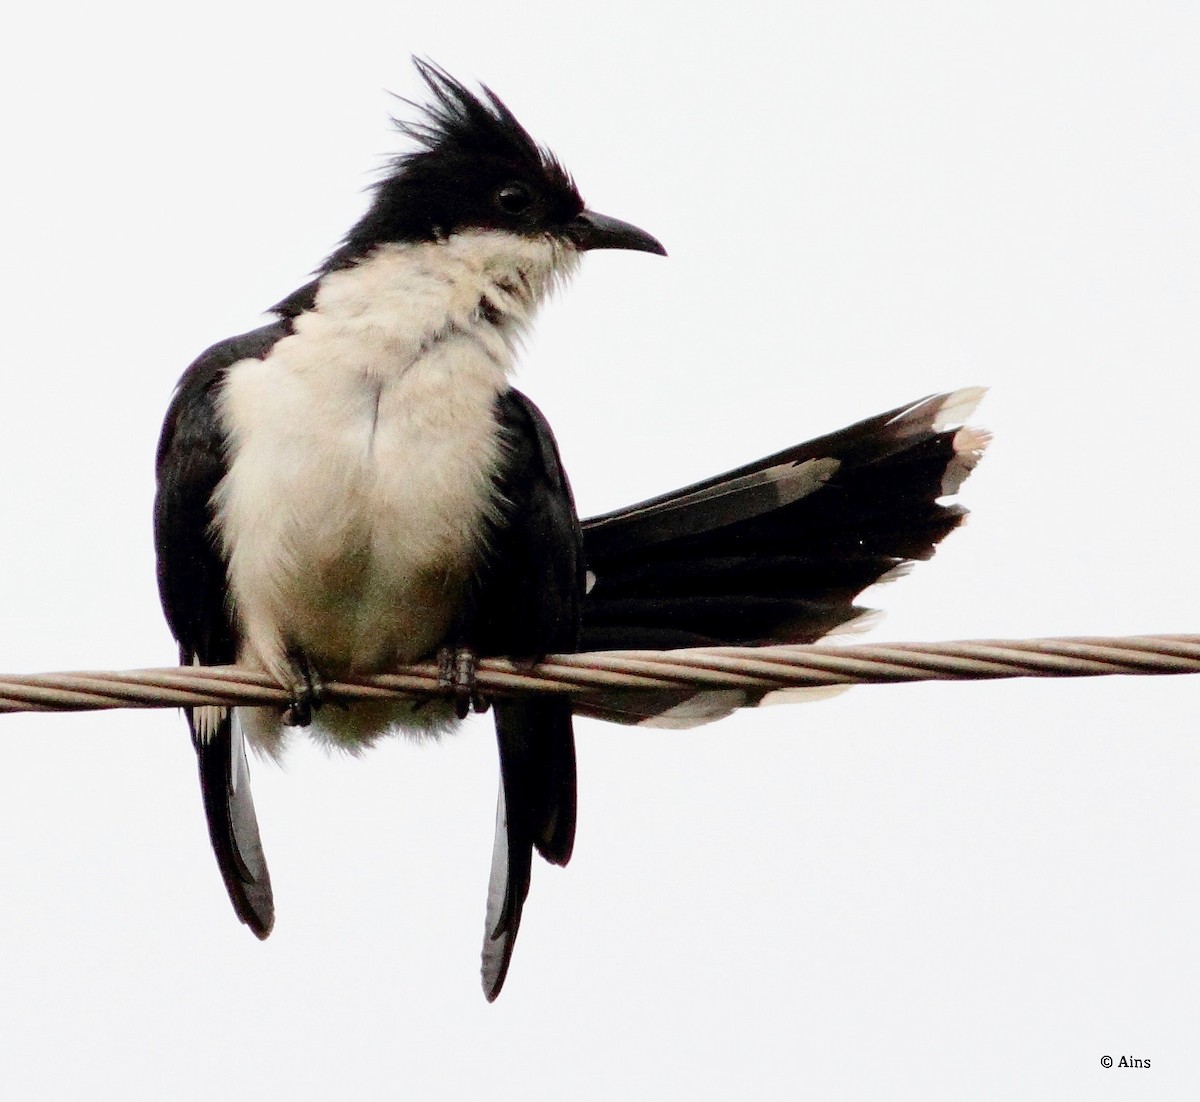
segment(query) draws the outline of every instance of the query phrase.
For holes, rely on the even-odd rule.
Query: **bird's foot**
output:
[[[325,700],[325,688],[319,673],[314,669],[303,652],[293,652],[288,654],[289,680],[293,700],[284,710],[282,720],[286,726],[297,727],[307,727],[311,724],[313,712],[319,709]]]
[[[462,720],[472,708],[476,713],[486,712],[489,703],[479,692],[477,684],[477,673],[478,657],[470,648],[445,646],[438,651],[438,684],[441,689],[451,691],[457,717]]]

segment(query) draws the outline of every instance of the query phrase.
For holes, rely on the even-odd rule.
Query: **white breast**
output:
[[[481,232],[438,244],[385,247],[357,267],[323,278],[314,310],[297,318],[294,334],[280,341],[265,359],[240,361],[228,371],[219,410],[230,441],[230,471],[217,493],[217,518],[229,559],[231,593],[244,640],[242,658],[285,678],[288,650],[300,649],[323,674],[382,671],[427,656],[446,639],[478,555],[488,513],[495,509],[493,476],[502,457],[493,406],[512,364],[514,340],[551,283],[574,259],[550,243]]]

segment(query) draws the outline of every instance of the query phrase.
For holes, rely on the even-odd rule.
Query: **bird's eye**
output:
[[[512,183],[502,186],[496,193],[496,201],[502,210],[510,214],[521,214],[532,204],[532,196],[529,190],[525,185],[518,183]]]

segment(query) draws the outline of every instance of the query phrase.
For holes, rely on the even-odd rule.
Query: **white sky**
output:
[[[153,446],[172,387],[189,360],[302,282],[361,209],[363,184],[395,142],[382,89],[418,94],[410,52],[489,83],[572,170],[591,205],[659,235],[672,256],[598,255],[545,314],[518,380],[551,417],[585,514],[629,503],[941,388],[990,384],[980,416],[996,443],[962,495],[975,514],[934,561],[875,598],[889,613],[874,640],[1199,630],[1194,432],[1200,396],[1200,14],[1192,2],[735,4],[344,3],[20,6],[0,39],[5,173],[1,185],[0,669],[22,671],[167,665],[175,656],[156,601],[150,527]],[[253,781],[279,908],[275,935],[261,945],[234,920],[209,849],[184,721],[172,712],[0,718],[0,1091],[6,1098],[1021,1099],[1197,1097],[1199,683],[1195,678],[863,688],[826,703],[745,714],[697,732],[643,733],[579,722],[581,808],[577,854],[566,872],[538,866],[508,986],[494,1007],[482,1000],[477,975],[496,786],[490,718],[440,745],[390,744],[356,761],[301,747],[282,770],[258,762]],[[1103,1054],[1152,1059],[1151,1070],[1101,1069]]]

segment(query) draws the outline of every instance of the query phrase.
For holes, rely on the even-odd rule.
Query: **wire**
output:
[[[919,643],[704,648],[670,651],[620,651],[551,656],[538,664],[491,658],[479,660],[477,684],[483,696],[507,696],[538,692],[573,695],[585,699],[601,689],[607,699],[620,690],[750,689],[755,699],[775,690],[916,681],[1200,673],[1200,635],[1146,635],[1122,637],[1076,637]],[[0,676],[0,712],[66,711],[218,705],[287,704],[292,694],[261,672],[236,666],[163,668],[114,672],[74,672]],[[347,701],[421,695],[446,695],[434,664],[425,662],[387,674],[326,683],[327,694]]]

